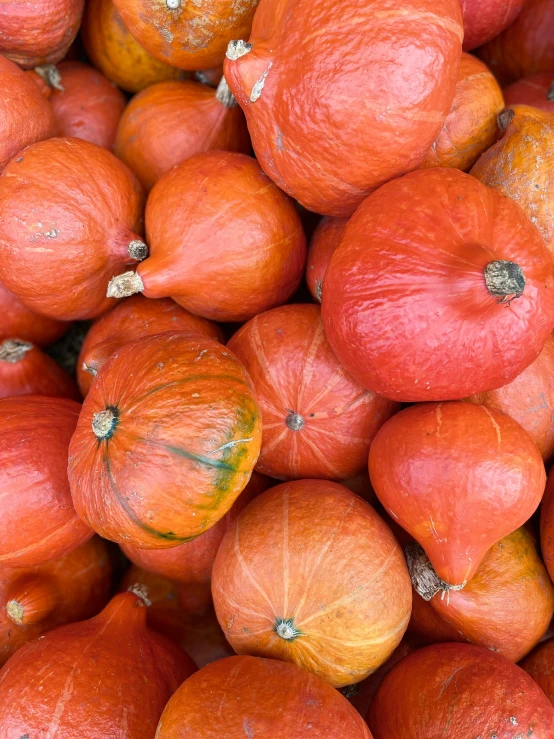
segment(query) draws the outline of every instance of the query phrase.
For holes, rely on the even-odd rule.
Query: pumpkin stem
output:
[[[508,126],[514,117],[516,115],[512,109],[505,109],[497,116],[497,122],[498,126],[501,131],[505,131]]]
[[[107,290],[107,297],[120,298],[128,297],[132,295],[140,292],[144,289],[144,285],[140,276],[134,272],[130,271],[113,277],[109,282]]]
[[[453,590],[457,591],[464,588],[465,582],[460,585],[451,585],[442,580],[435,571],[423,548],[417,542],[409,542],[405,547],[405,553],[408,569],[414,589],[425,601],[429,601],[439,592],[447,592]]]
[[[147,244],[141,240],[135,239],[130,242],[128,246],[128,250],[129,256],[137,261],[142,261],[148,257],[149,253]]]
[[[0,346],[0,361],[14,364],[20,361],[25,355],[29,351],[34,348],[34,344],[18,339],[6,339]]]
[[[552,101],[554,100],[554,79],[551,83],[547,92],[547,100]]]
[[[148,607],[152,605],[152,601],[148,597],[148,587],[144,584],[135,583],[133,586],[128,587],[127,591],[134,594],[140,598],[144,605]]]
[[[231,40],[228,45],[226,53],[226,57],[230,60],[234,61],[243,56],[249,53],[252,49],[252,44],[246,42],[242,40]]]
[[[295,411],[289,410],[289,414],[286,419],[286,424],[289,429],[295,431],[299,431],[304,427],[305,423],[304,417],[300,414],[293,412]]]
[[[8,592],[6,611],[8,618],[13,622],[19,625],[28,625],[42,621],[51,613],[56,605],[58,595],[56,585],[52,579],[39,576],[22,577],[14,583]]]
[[[315,284],[315,292],[316,296],[320,303],[322,302],[322,282],[321,280],[317,280]]]
[[[181,5],[181,0],[166,0],[166,4],[168,8],[168,9],[173,10],[179,9]]]
[[[221,104],[228,108],[233,108],[238,106],[238,102],[230,90],[224,76],[222,76],[217,88],[215,97]]]
[[[353,684],[347,685],[339,689],[339,691],[342,695],[348,699],[352,698],[360,694],[360,683],[355,683]]]
[[[90,373],[94,378],[98,374],[98,370],[92,366],[87,365],[84,361],[82,366],[82,370],[87,372]]]
[[[275,626],[275,631],[277,635],[287,641],[294,641],[297,637],[303,635],[294,625],[293,619],[277,619]]]
[[[520,266],[514,262],[503,260],[498,260],[489,263],[485,268],[484,274],[486,286],[492,296],[499,298],[500,303],[509,303],[514,299],[522,296],[526,282],[523,272]]]
[[[101,440],[111,438],[118,422],[118,414],[116,409],[108,408],[103,411],[96,413],[93,418],[92,425],[92,429],[97,438]]]
[[[61,83],[62,78],[60,72],[54,64],[45,64],[34,67],[34,72],[40,76],[50,87],[63,92],[64,88]]]

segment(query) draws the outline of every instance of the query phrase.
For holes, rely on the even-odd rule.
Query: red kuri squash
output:
[[[541,507],[540,528],[540,532],[541,550],[544,561],[552,580],[554,581],[554,473],[551,471],[549,475]]]
[[[342,238],[348,219],[343,218],[323,217],[317,226],[311,239],[308,252],[306,272],[306,278],[309,289],[312,295],[317,301],[321,303],[323,279],[330,261]]]
[[[31,343],[18,339],[6,339],[0,343],[0,398],[21,395],[41,395],[53,397],[63,397],[79,401],[81,397],[78,388],[70,376],[52,359]]]
[[[8,339],[14,336],[33,343],[38,346],[43,347],[55,342],[70,328],[70,323],[58,321],[33,311],[26,306],[0,282],[0,340]]]
[[[494,38],[514,22],[522,8],[525,0],[460,0],[463,17],[464,35],[463,46],[464,50],[470,50],[478,47]]]
[[[554,703],[554,639],[549,639],[537,647],[532,654],[527,657],[521,664],[521,666],[541,688],[553,705]]]
[[[519,105],[524,105],[538,108],[549,113],[554,113],[554,71],[551,73],[546,73],[533,75],[519,80],[506,87],[503,92],[506,106]]]

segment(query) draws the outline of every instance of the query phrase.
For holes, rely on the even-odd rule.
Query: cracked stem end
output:
[[[230,90],[224,76],[223,75],[217,88],[215,97],[221,104],[228,108],[233,108],[239,106],[237,101]]]
[[[49,86],[59,91],[64,91],[64,87],[61,83],[62,78],[60,72],[54,64],[43,64],[45,65],[40,65],[34,68],[34,72],[40,76]]]
[[[249,53],[252,49],[252,44],[246,42],[242,40],[231,40],[228,45],[226,53],[226,56],[229,60],[234,61],[243,56]]]
[[[128,250],[129,256],[137,261],[142,261],[148,257],[149,253],[147,244],[141,240],[136,239],[131,241],[128,246]]]
[[[451,585],[442,580],[435,571],[430,561],[422,547],[417,542],[409,542],[405,548],[405,554],[408,568],[414,589],[425,601],[429,601],[438,593],[442,591],[447,592],[453,590],[462,590],[466,583],[459,585]]]
[[[34,344],[18,339],[6,339],[0,346],[0,362],[5,362],[13,364],[17,363],[25,356],[27,352],[34,348]]]
[[[520,266],[514,262],[503,260],[496,260],[486,265],[484,272],[486,286],[492,296],[501,298],[501,302],[506,302],[508,298],[519,298],[523,293],[526,282],[523,272]]]
[[[113,277],[108,284],[107,293],[107,297],[120,298],[128,297],[134,294],[141,292],[144,288],[143,282],[138,273],[130,271]]]

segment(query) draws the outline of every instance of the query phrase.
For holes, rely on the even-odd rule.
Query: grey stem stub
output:
[[[108,285],[107,292],[107,297],[120,298],[128,297],[134,294],[141,292],[144,288],[143,282],[138,273],[128,271],[111,279]]]
[[[554,79],[551,83],[547,92],[547,100],[552,101],[554,100]]]
[[[33,349],[33,344],[19,339],[7,339],[0,346],[0,361],[14,364],[20,361],[29,350]]]
[[[59,91],[64,91],[61,74],[54,64],[43,64],[34,68],[34,72],[40,76],[49,86]]]
[[[181,4],[181,0],[166,0],[166,4],[169,10],[176,10],[180,8]]]
[[[500,112],[497,118],[497,125],[501,131],[505,131],[508,126],[514,117],[516,115],[512,109],[507,108]]]
[[[409,572],[413,586],[417,593],[426,601],[430,601],[437,593],[463,589],[465,583],[458,585],[451,585],[442,580],[435,571],[427,555],[422,547],[417,542],[409,542],[405,547],[405,555]]]
[[[228,45],[226,53],[226,56],[229,60],[234,61],[247,54],[252,50],[252,44],[248,43],[243,40],[231,40]]]
[[[505,260],[498,260],[489,263],[485,268],[484,273],[486,286],[492,296],[499,298],[499,302],[505,303],[520,297],[523,293],[526,282],[524,274],[520,266],[513,262]]]
[[[130,242],[128,246],[128,252],[131,258],[137,261],[142,261],[148,257],[149,253],[148,247],[146,243],[141,240],[136,239]]]
[[[92,429],[95,435],[100,440],[110,439],[118,423],[118,413],[116,408],[107,408],[106,409],[95,414],[92,423]]]
[[[228,108],[233,108],[238,106],[238,102],[232,93],[228,85],[224,76],[222,76],[217,88],[215,97],[221,104]]]
[[[303,634],[294,626],[294,619],[280,619],[280,618],[276,620],[274,629],[277,635],[287,641],[293,641],[297,638]]]
[[[293,411],[289,411],[289,414],[285,420],[286,425],[290,430],[295,431],[299,431],[304,427],[305,423],[304,417],[300,414],[296,413]]]
[[[321,280],[317,280],[315,284],[315,294],[320,303],[322,302],[322,282]]]

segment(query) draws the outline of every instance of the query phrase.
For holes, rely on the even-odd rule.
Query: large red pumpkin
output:
[[[8,661],[0,674],[0,725],[5,736],[20,736],[79,737],[83,739],[97,739],[101,737],[132,737],[138,739],[151,739],[166,703],[181,682],[195,671],[195,665],[186,653],[161,635],[146,627],[146,605],[136,593],[127,592],[115,596],[99,615],[89,620],[63,626],[24,646]]]
[[[532,654],[527,657],[521,664],[521,666],[541,688],[553,705],[554,703],[554,639],[549,639],[537,647]]]
[[[472,578],[490,547],[525,523],[537,508],[542,498],[546,478],[542,459],[532,439],[518,423],[497,409],[460,402],[416,404],[393,416],[379,431],[370,449],[369,466],[371,481],[380,501],[397,523],[421,544],[439,577],[450,585],[462,585]]]
[[[297,304],[280,307],[256,316],[243,326],[227,344],[243,363],[255,386],[262,414],[262,445],[256,470],[279,479],[320,478],[342,480],[353,476],[366,466],[370,444],[381,425],[399,408],[398,404],[365,390],[341,367],[325,337],[319,305]]]
[[[252,739],[259,736],[274,739],[307,739],[336,736],[339,730],[341,739],[372,739],[371,734],[362,718],[341,694],[318,677],[290,664],[280,661],[247,656],[233,656],[208,665],[184,682],[169,702],[161,717],[156,735],[160,739]]]
[[[460,0],[463,17],[464,35],[463,46],[464,50],[472,50],[491,40],[512,24],[520,12],[525,0]]]
[[[321,303],[323,278],[333,254],[340,244],[348,219],[342,218],[323,217],[317,226],[310,241],[306,269],[306,278],[309,289],[312,295],[317,301]]]
[[[0,343],[0,398],[21,395],[41,395],[53,397],[63,397],[80,401],[81,397],[78,388],[70,376],[52,359],[31,343],[18,339],[7,339]]]
[[[454,96],[463,35],[458,0],[408,0],[398,7],[385,0],[350,0],[339,3],[329,0],[313,3],[290,0],[262,0],[255,17],[249,42],[233,41],[228,48],[224,69],[227,82],[245,113],[256,155],[264,171],[282,188],[310,210],[326,215],[349,216],[373,189],[417,166],[443,126]]]
[[[554,580],[554,473],[551,471],[549,475],[541,507],[540,530],[541,550],[545,564],[552,580]]]
[[[549,113],[554,113],[554,69],[553,72],[533,75],[519,80],[505,88],[503,92],[506,106],[519,105],[524,105],[538,108]]]
[[[264,656],[292,662],[315,673],[337,687],[361,681],[385,662],[400,641],[408,623],[411,604],[411,587],[404,557],[391,531],[370,505],[342,485],[322,480],[302,480],[280,485],[265,492],[249,504],[224,536],[215,561],[212,578],[212,590],[217,616],[227,638],[237,653]]]
[[[458,739],[481,738],[512,739],[522,738],[549,739],[554,735],[554,709],[543,692],[525,672],[502,656],[483,648],[470,645],[447,643],[419,649],[399,662],[385,678],[371,704],[367,721],[376,739],[442,739],[447,736]]]
[[[103,367],[85,400],[69,452],[69,475],[74,503],[81,518],[105,538],[145,548],[170,548],[194,538],[214,525],[230,508],[247,483],[259,453],[261,430],[260,414],[252,384],[243,366],[227,349],[213,339],[181,333],[164,333],[143,338],[119,348]]]
[[[31,342],[38,346],[43,347],[55,342],[68,330],[71,324],[53,319],[33,311],[24,304],[0,282],[0,340],[8,339],[14,337]]]
[[[106,298],[106,289],[110,278],[146,255],[146,246],[138,234],[142,227],[142,192],[140,186],[126,166],[104,149],[79,139],[57,138],[28,147],[22,154],[11,161],[0,178],[0,280],[32,309],[54,318],[65,320],[90,318],[105,312],[114,302]]]
[[[554,325],[554,288],[552,259],[536,228],[514,202],[458,170],[433,169],[411,173],[386,185],[368,198],[351,219],[326,273],[323,288],[322,312],[327,338],[342,364],[363,386],[387,397],[404,401],[449,400],[500,387],[514,379],[537,357]]]
[[[92,536],[92,531],[77,516],[72,504],[67,475],[67,462],[68,446],[79,416],[80,406],[72,400],[34,396],[23,396],[0,399],[0,489],[2,493],[2,514],[0,518],[0,567],[16,567],[35,566],[64,555]]]
[[[136,270],[111,280],[108,295],[122,297],[139,292],[150,298],[170,297],[193,313],[218,321],[245,321],[258,313],[285,302],[296,290],[302,278],[306,256],[306,243],[301,221],[293,202],[266,177],[255,160],[243,154],[216,151],[196,155],[175,167],[158,182],[147,200],[146,225],[150,256]]]
[[[135,173],[146,190],[150,190],[158,179],[174,166],[198,153],[216,149],[250,153],[250,140],[243,114],[223,78],[217,91],[197,82],[163,82],[145,89],[130,101],[118,128],[115,152]]]

